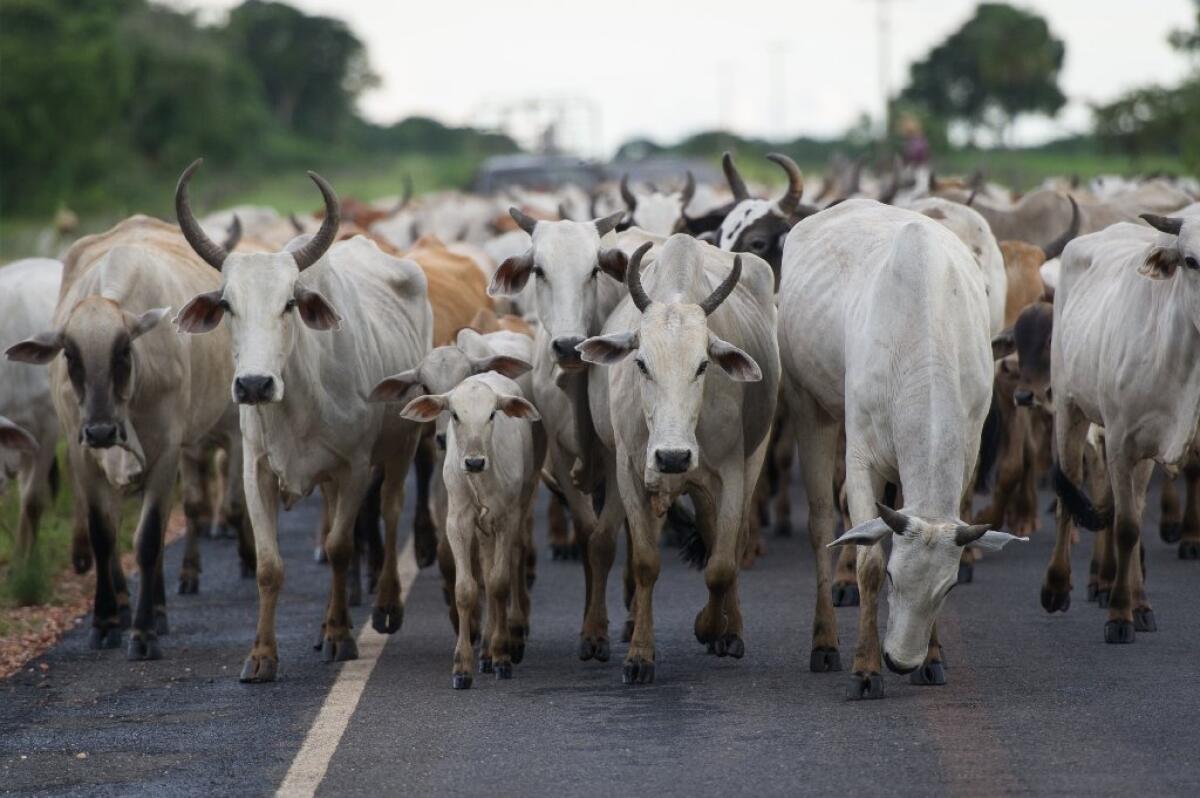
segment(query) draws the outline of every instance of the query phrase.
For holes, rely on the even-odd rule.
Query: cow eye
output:
[[[767,248],[767,242],[763,239],[755,239],[750,242],[751,249],[755,252],[764,252]]]
[[[234,315],[231,307],[228,301],[223,298],[218,301],[218,306],[221,310],[230,315]]]
[[[648,369],[644,361],[641,357],[637,357],[635,360],[636,365],[643,375],[649,377]]]
[[[490,414],[489,417],[489,421],[493,420],[495,418],[496,412],[494,409]]]
[[[539,278],[544,278],[545,276],[544,270],[539,266],[535,265],[532,269],[532,273]]]
[[[700,376],[704,374],[708,367],[709,362],[706,360],[700,363],[696,371],[696,376]]]
[[[597,278],[601,271],[599,266],[597,266],[592,269],[590,276],[593,279]]]
[[[291,311],[295,308],[297,303],[295,298],[289,298],[285,305],[284,312],[286,313]]]
[[[1185,263],[1186,267],[1192,270],[1200,270],[1200,262],[1196,258],[1188,255],[1185,259]]]
[[[453,421],[457,423],[459,421],[459,417],[455,411],[451,411],[451,417]]]

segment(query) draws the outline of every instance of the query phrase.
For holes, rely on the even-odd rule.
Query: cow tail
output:
[[[978,464],[974,489],[976,493],[986,493],[990,482],[991,474],[998,460],[1002,437],[1002,431],[998,397],[993,393],[992,400],[982,428],[980,444]]]
[[[669,507],[666,520],[676,539],[680,541],[680,559],[690,567],[699,570],[705,567],[709,558],[709,552],[696,521],[694,512],[682,502],[677,500]]]
[[[1112,523],[1112,509],[1099,510],[1087,495],[1069,479],[1056,462],[1054,469],[1054,483],[1055,491],[1063,507],[1074,520],[1077,525],[1092,531],[1100,531]]]

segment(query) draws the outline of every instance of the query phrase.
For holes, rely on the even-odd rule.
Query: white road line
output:
[[[343,663],[341,669],[276,795],[288,798],[313,796],[324,777],[380,655],[391,636],[376,633],[368,621],[357,637],[359,659]],[[402,604],[406,601],[419,572],[415,559],[412,537],[397,559],[401,587]]]

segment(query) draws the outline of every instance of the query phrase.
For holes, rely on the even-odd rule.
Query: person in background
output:
[[[902,141],[902,156],[904,165],[908,167],[924,167],[928,165],[930,150],[929,142],[925,135],[920,121],[912,113],[905,113],[900,116],[898,128]]]

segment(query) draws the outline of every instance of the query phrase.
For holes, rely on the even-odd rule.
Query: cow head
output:
[[[1150,250],[1138,272],[1152,279],[1171,279],[1182,269],[1190,281],[1200,278],[1200,220],[1193,217],[1164,217],[1153,214],[1142,214],[1141,218],[1165,235]]]
[[[134,342],[157,326],[170,309],[166,307],[148,310],[137,314],[124,310],[117,302],[101,295],[91,295],[78,302],[70,311],[60,329],[45,332],[10,347],[6,353],[10,360],[36,364],[48,364],[61,352],[64,356],[68,378],[80,409],[79,442],[94,449],[124,445],[129,441],[128,410],[136,382],[136,356]]]
[[[775,275],[775,289],[779,287],[783,245],[788,233],[797,222],[818,210],[801,203],[804,181],[799,167],[787,156],[773,153],[765,156],[784,170],[788,178],[788,187],[783,197],[776,201],[752,198],[730,154],[726,151],[722,162],[726,177],[734,197],[734,203],[717,232],[716,242],[721,249],[736,252],[749,252],[762,258],[769,263]]]
[[[202,161],[198,159],[184,171],[176,188],[176,208],[181,230],[195,252],[223,275],[221,288],[195,297],[182,308],[174,321],[181,332],[197,334],[212,331],[228,316],[236,371],[231,389],[234,401],[244,405],[282,401],[284,393],[283,369],[295,344],[298,323],[317,331],[339,330],[341,318],[325,297],[299,283],[300,273],[319,260],[337,238],[340,211],[337,196],[327,182],[313,171],[308,173],[320,190],[325,202],[325,217],[318,232],[307,242],[293,241],[294,248],[280,253],[231,253],[207,237],[191,212],[187,194],[188,182]]]
[[[653,190],[647,194],[636,195],[630,188],[627,175],[623,176],[620,182],[621,195],[628,209],[632,225],[652,234],[666,236],[683,231],[687,225],[685,211],[694,196],[695,188],[694,176],[688,170],[684,188],[679,192],[669,193]]]
[[[993,354],[999,358],[1000,378],[1011,383],[1014,402],[1019,406],[1050,408],[1052,398],[1050,353],[1053,323],[1053,306],[1045,302],[1036,302],[1023,309],[1013,326],[999,333],[992,341]]]
[[[370,402],[401,402],[414,395],[446,395],[472,375],[493,371],[513,379],[529,371],[531,367],[524,360],[502,355],[493,355],[485,357],[473,357],[457,345],[447,345],[436,348],[429,352],[418,366],[382,380],[373,390],[369,398]],[[436,426],[436,440],[439,448],[445,450],[446,436],[445,420],[439,417]]]
[[[538,321],[548,332],[552,353],[562,369],[579,369],[584,367],[575,348],[586,336],[596,333],[603,321],[599,312],[599,281],[606,279],[624,280],[627,258],[619,249],[603,247],[601,238],[614,229],[624,214],[620,212],[591,222],[557,221],[537,221],[515,207],[510,209],[511,216],[532,239],[531,249],[526,253],[506,259],[495,272],[488,290],[491,296],[520,294],[531,277],[535,280],[535,298]]]
[[[708,367],[713,362],[733,380],[748,382],[762,380],[760,368],[748,354],[709,331],[706,319],[733,291],[741,275],[741,257],[735,257],[732,271],[714,291],[699,304],[651,301],[640,281],[640,263],[651,245],[648,241],[634,253],[626,274],[631,299],[642,315],[636,331],[593,337],[578,345],[584,362],[608,366],[633,355],[639,377],[642,406],[648,433],[645,468],[647,485],[656,484],[662,475],[687,474],[701,463],[696,433]]]
[[[871,545],[892,536],[892,545],[886,571],[889,585],[889,620],[883,648],[885,662],[891,670],[902,673],[913,671],[925,661],[933,625],[947,597],[957,583],[958,567],[964,547],[970,545],[993,551],[1018,538],[1007,533],[991,530],[985,525],[969,526],[959,521],[931,521],[890,509],[887,505],[877,504],[880,517],[856,526],[829,545],[836,546],[850,544]]]
[[[5,494],[9,480],[16,476],[22,457],[35,453],[38,448],[38,443],[27,431],[7,418],[0,416],[0,497]]]
[[[402,416],[409,420],[422,423],[432,421],[443,415],[450,416],[447,431],[447,454],[456,458],[459,466],[465,473],[483,473],[496,461],[493,449],[493,424],[498,412],[513,418],[540,421],[540,416],[531,403],[519,396],[498,393],[483,381],[467,380],[447,393],[436,395],[422,395],[412,400],[402,411]]]

